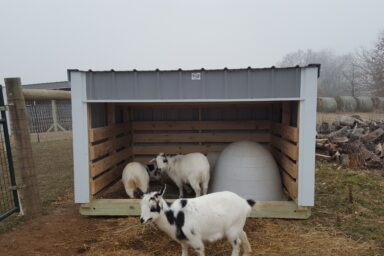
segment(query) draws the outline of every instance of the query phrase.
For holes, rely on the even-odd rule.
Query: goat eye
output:
[[[163,159],[163,163],[168,163],[168,160],[167,159]]]

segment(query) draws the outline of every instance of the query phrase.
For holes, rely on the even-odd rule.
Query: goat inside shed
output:
[[[157,99],[161,93],[141,95],[136,84],[134,99],[124,99],[104,90],[109,86],[114,90],[122,90],[119,75],[127,75],[126,72],[96,72],[70,71],[73,94],[75,177],[75,192],[76,202],[85,203],[81,208],[82,213],[88,215],[137,215],[139,211],[137,199],[114,199],[126,197],[121,183],[116,183],[120,178],[125,164],[132,161],[146,163],[160,152],[171,154],[197,152],[206,153],[222,151],[228,143],[245,140],[258,142],[264,145],[272,152],[279,167],[284,190],[290,201],[271,201],[257,202],[251,216],[257,217],[306,218],[311,214],[308,206],[313,206],[314,188],[314,158],[311,154],[314,147],[316,99],[317,66],[285,69],[281,69],[241,70],[240,74],[233,70],[233,74],[225,70],[220,72],[229,81],[233,80],[255,71],[255,76],[259,75],[271,78],[266,82],[257,78],[252,84],[248,78],[248,94],[232,97],[236,92],[228,81],[225,86],[225,91],[220,99],[208,99],[210,87],[209,83],[217,84],[216,80],[207,80],[202,87],[202,94],[193,96],[200,99]],[[141,71],[127,71],[133,73],[138,81],[145,81],[145,86],[162,87],[162,71],[151,71],[158,76],[153,80],[138,79]],[[259,86],[261,82],[271,93],[257,97],[257,90],[251,86]],[[180,78],[196,71],[174,71]],[[77,163],[86,149],[87,166],[83,163]],[[201,71],[202,79],[208,78],[209,71]],[[86,145],[76,145],[76,139],[86,141]],[[273,92],[288,83],[289,91],[285,88],[278,92]],[[187,85],[178,91],[185,92],[191,85]],[[307,140],[313,136],[313,143]],[[90,192],[86,196],[84,188]],[[79,171],[82,165],[86,170]],[[306,138],[306,144],[300,141]],[[239,90],[245,89],[240,86]]]

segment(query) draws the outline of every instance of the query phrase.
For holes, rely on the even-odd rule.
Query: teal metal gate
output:
[[[10,141],[7,123],[6,112],[6,107],[4,103],[3,88],[0,84],[0,110],[1,114],[0,125],[0,221],[7,217],[13,213],[20,211],[19,201],[14,170],[11,149]]]

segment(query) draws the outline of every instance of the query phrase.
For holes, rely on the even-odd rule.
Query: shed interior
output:
[[[194,152],[201,152],[205,154],[212,152],[220,152],[230,143],[243,140],[247,140],[261,143],[267,146],[272,153],[279,167],[284,190],[290,199],[296,200],[298,195],[298,148],[299,134],[298,129],[299,101],[269,101],[265,102],[168,103],[89,103],[88,118],[90,187],[91,198],[116,198],[116,194],[121,198],[126,198],[122,183],[118,182],[124,167],[129,161],[137,161],[145,164],[156,155],[161,152],[168,154],[182,154]],[[117,194],[111,193],[111,189],[117,191]]]

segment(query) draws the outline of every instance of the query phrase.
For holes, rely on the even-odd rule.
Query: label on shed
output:
[[[201,73],[199,72],[195,73],[191,73],[191,80],[201,80]]]

